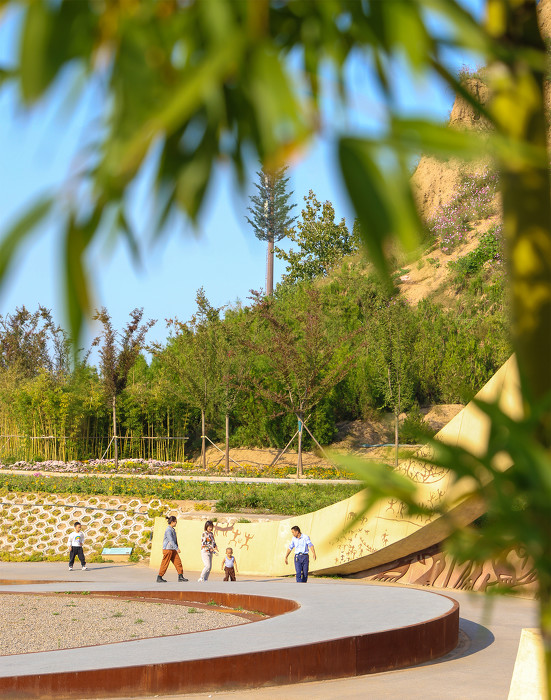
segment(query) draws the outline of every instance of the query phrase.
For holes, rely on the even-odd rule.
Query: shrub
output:
[[[454,262],[448,263],[449,268],[453,270],[456,276],[455,280],[460,286],[464,286],[467,277],[472,276],[481,271],[486,264],[490,263],[494,266],[501,266],[503,259],[502,255],[503,247],[502,226],[500,224],[490,228],[486,233],[481,236],[479,244],[476,249]]]
[[[425,421],[423,416],[417,403],[415,403],[405,419],[401,424],[400,429],[400,442],[407,444],[417,444],[421,442],[428,436],[433,436],[435,433]]]

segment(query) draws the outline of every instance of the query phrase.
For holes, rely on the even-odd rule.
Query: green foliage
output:
[[[224,512],[237,512],[250,509],[281,514],[298,515],[327,506],[349,497],[361,489],[361,485],[307,484],[287,483],[277,484],[260,484],[218,483],[141,479],[81,477],[77,479],[69,477],[32,477],[0,473],[0,488],[16,492],[126,496],[161,499],[165,502],[176,500],[215,500],[217,510]],[[164,510],[154,509],[155,516],[164,515]]]
[[[475,20],[455,3],[440,4],[435,12],[458,30],[444,40],[424,24],[428,1],[371,4],[334,0],[330,12],[323,3],[277,2],[192,1],[183,8],[176,1],[102,4],[38,1],[24,5],[17,44],[18,66],[2,73],[3,80],[17,80],[25,107],[36,104],[63,87],[60,75],[78,75],[82,88],[100,84],[99,108],[110,115],[98,137],[95,166],[81,170],[71,198],[63,188],[64,216],[59,217],[63,231],[67,297],[74,339],[90,297],[88,274],[83,261],[87,249],[109,220],[114,221],[114,232],[129,241],[136,251],[141,249],[129,222],[127,193],[155,143],[161,152],[155,163],[155,186],[151,190],[156,213],[153,234],[157,239],[174,211],[180,209],[195,221],[204,203],[215,162],[229,160],[240,182],[244,184],[244,153],[256,153],[264,167],[274,172],[319,132],[320,124],[331,123],[323,88],[325,71],[331,67],[341,88],[333,97],[343,110],[349,106],[352,94],[347,79],[348,58],[358,50],[378,61],[367,66],[365,73],[380,81],[383,96],[391,93],[393,55],[403,53],[419,73],[437,73],[452,89],[461,89],[460,81],[442,65],[433,65],[443,43],[483,50],[491,40]],[[439,155],[450,149],[479,155],[478,139],[419,121],[398,119],[390,99],[385,106],[390,138],[371,140],[335,135],[344,179],[360,219],[363,237],[377,262],[384,267],[383,246],[396,231],[407,245],[418,239],[419,224],[409,186],[409,157],[423,149]],[[77,193],[85,190],[91,195],[85,212],[80,206]],[[380,157],[397,145],[399,158]],[[6,249],[6,259],[11,261],[15,248]],[[305,78],[306,88],[296,80],[297,73]],[[407,22],[407,33],[395,31]]]
[[[356,221],[352,233],[348,231],[344,218],[337,224],[333,206],[328,200],[322,204],[311,189],[308,196],[304,197],[305,205],[296,229],[288,232],[288,238],[299,246],[297,252],[291,248],[288,252],[280,248],[276,248],[276,255],[287,263],[286,271],[283,278],[283,283],[292,284],[303,281],[309,281],[327,275],[344,257],[359,252],[359,231]]]
[[[456,285],[461,288],[465,286],[467,282],[467,278],[473,276],[488,264],[494,268],[498,268],[502,265],[503,255],[503,242],[501,225],[496,225],[492,227],[480,237],[478,246],[472,251],[457,260],[448,263],[448,267],[454,271]]]
[[[244,153],[257,153],[262,163],[280,164],[317,134],[335,109],[349,107],[355,94],[346,79],[350,54],[365,56],[365,74],[379,81],[382,121],[376,138],[359,138],[350,128],[333,135],[345,184],[359,219],[361,234],[378,269],[388,269],[385,248],[395,236],[409,249],[417,243],[422,231],[409,181],[411,157],[421,152],[435,157],[473,159],[488,153],[498,165],[503,196],[505,238],[509,242],[513,321],[512,336],[520,367],[521,388],[528,421],[511,422],[487,407],[493,428],[487,456],[465,458],[451,449],[439,459],[459,476],[475,480],[492,516],[477,542],[479,554],[496,553],[508,542],[522,542],[538,569],[542,627],[546,644],[547,677],[551,676],[551,590],[549,538],[551,407],[539,410],[539,400],[551,392],[551,332],[550,180],[544,93],[548,64],[545,44],[538,30],[536,1],[492,3],[484,26],[458,2],[308,2],[188,2],[93,3],[39,0],[24,5],[18,47],[19,63],[13,72],[25,105],[36,103],[70,67],[83,70],[83,86],[102,85],[100,109],[111,116],[100,131],[92,168],[83,168],[73,187],[60,189],[67,298],[74,340],[78,340],[79,321],[89,299],[83,256],[111,212],[119,210],[116,230],[132,239],[125,215],[129,191],[154,143],[160,149],[152,192],[160,211],[153,234],[158,236],[172,211],[179,206],[195,221],[203,203],[214,164],[220,157],[230,161],[243,182]],[[397,112],[394,70],[399,55],[419,79],[437,75],[463,97],[496,131],[469,132],[403,116]],[[476,52],[488,66],[489,104],[483,106],[440,61],[450,50]],[[390,495],[416,508],[410,487],[396,473],[371,467],[365,472],[374,497]],[[473,350],[482,345],[482,359],[490,358],[482,339],[473,333],[473,343],[464,345],[473,368],[442,365],[444,373],[458,372],[457,386],[487,369]],[[46,205],[18,224],[0,258],[0,273],[5,271],[20,242],[47,210]],[[329,111],[326,106],[323,73],[332,69],[340,88]],[[515,466],[499,474],[491,460],[507,453]],[[458,357],[459,338],[445,358]],[[86,208],[81,206],[81,192],[88,192]],[[81,162],[91,162],[86,150]]]
[[[459,81],[464,84],[471,80],[480,80],[482,76],[481,68],[474,69],[467,65],[462,65],[459,70],[457,74]]]
[[[484,499],[487,505],[486,515],[468,527],[455,531],[451,540],[452,551],[459,559],[480,562],[498,559],[512,547],[522,541],[525,554],[533,561],[538,573],[540,585],[547,587],[551,582],[551,557],[548,524],[551,519],[551,464],[548,452],[542,448],[535,436],[542,413],[548,411],[549,399],[533,406],[533,412],[529,418],[513,420],[496,405],[477,401],[478,408],[492,421],[487,452],[482,455],[472,453],[466,449],[434,440],[430,443],[435,455],[427,463],[437,464],[453,472],[458,482],[464,482],[468,492]],[[416,492],[416,486],[402,475],[385,472],[383,478],[373,476],[373,464],[362,465],[360,460],[355,460],[356,469],[367,477],[372,488],[365,505],[366,510],[377,497],[396,496],[398,492],[411,513],[441,514],[446,518],[449,505],[445,500],[432,507],[419,503]]]
[[[410,370],[416,331],[413,314],[409,306],[397,298],[392,298],[383,302],[371,319],[367,329],[369,341],[369,353],[372,360],[370,367],[370,379],[374,388],[375,395],[379,396],[380,405],[391,409],[397,414],[412,404],[415,394],[414,375]]]
[[[262,512],[267,512],[291,515],[305,514],[315,509],[323,508],[351,496],[358,491],[361,487],[347,487],[343,485],[309,485],[305,487],[301,485],[287,486],[282,486],[270,484],[264,489],[243,488],[226,490],[217,503],[217,510],[224,512],[236,512],[253,509]]]
[[[24,306],[16,309],[14,313],[0,316],[0,367],[4,370],[14,372],[17,376],[28,378],[35,376],[42,371],[58,376],[68,373],[70,369],[70,361],[69,344],[66,334],[60,326],[56,326],[53,321],[51,311],[41,306],[34,312],[30,312]]]
[[[19,250],[29,239],[31,235],[41,223],[45,222],[53,206],[53,197],[42,197],[27,209],[15,223],[11,225],[2,237],[0,244],[0,288],[6,283],[7,274],[13,263],[16,255]],[[0,80],[0,88],[3,81],[4,80]],[[15,72],[10,75],[15,77]],[[5,74],[1,77],[5,78]]]
[[[486,219],[497,212],[496,201],[498,191],[499,179],[495,170],[487,169],[471,174],[462,174],[459,180],[458,188],[452,199],[438,210],[429,223],[432,234],[438,242],[442,251],[449,255],[461,244],[465,243],[467,234],[473,228],[474,222]]]
[[[305,287],[303,294],[285,295],[277,305],[272,297],[262,298],[256,294],[256,305],[251,312],[251,327],[255,329],[244,342],[254,358],[255,365],[247,378],[256,395],[274,405],[273,417],[280,415],[293,416],[299,423],[292,433],[298,432],[298,459],[297,474],[301,475],[302,434],[310,429],[311,412],[349,372],[352,365],[356,331],[338,337],[332,333],[324,314],[323,297],[316,287]]]
[[[109,313],[105,307],[94,314],[94,319],[100,322],[103,326],[102,335],[94,340],[93,345],[100,346],[100,371],[104,384],[106,396],[109,402],[119,396],[127,384],[128,376],[144,346],[146,333],[157,322],[152,320],[142,323],[143,309],[135,309],[130,313],[131,318],[120,337],[114,328]]]
[[[196,295],[197,311],[187,324],[176,319],[171,319],[167,322],[174,332],[168,343],[166,350],[158,346],[155,347],[160,366],[166,371],[168,380],[166,388],[174,392],[191,406],[206,412],[212,412],[215,400],[219,375],[217,361],[217,348],[220,335],[220,309],[213,308],[205,294],[204,289],[200,288]]]
[[[257,172],[258,182],[254,184],[259,194],[250,197],[252,206],[248,207],[251,217],[245,217],[259,240],[271,242],[278,242],[287,235],[297,218],[289,215],[296,205],[287,203],[293,192],[287,192],[289,178],[285,177],[287,166],[274,171],[262,170]]]
[[[424,443],[427,437],[432,437],[435,431],[431,430],[430,426],[426,423],[417,403],[414,403],[411,409],[408,413],[405,419],[401,422],[400,429],[400,442],[407,444],[415,444]]]
[[[206,377],[208,430],[214,440],[223,438],[225,412],[231,415],[231,446],[284,446],[296,430],[296,416],[291,412],[283,416],[273,396],[252,391],[251,378],[264,377],[266,391],[274,392],[276,375],[268,369],[274,359],[269,328],[249,307],[228,308],[223,319],[199,290],[197,313],[188,324],[173,324],[174,333],[166,348],[159,347],[150,366],[139,355],[128,374],[128,381],[118,400],[122,458],[144,456],[182,461],[175,444],[141,439],[150,435],[189,435],[191,445],[200,433],[200,415],[194,407],[204,402]],[[367,343],[354,349],[354,361],[347,376],[339,379],[311,409],[310,427],[322,445],[332,442],[336,423],[368,415],[390,405],[385,393],[389,378],[384,351],[390,341],[389,300],[379,282],[365,273],[361,265],[351,265],[333,273],[316,291],[317,301],[313,304],[311,286],[305,284],[279,289],[273,303],[274,318],[288,329],[289,343],[299,343],[297,352],[304,353],[304,329],[312,308],[320,308],[320,337],[345,338],[360,331]],[[502,283],[496,276],[490,285],[486,282],[481,297],[465,289],[466,301],[446,312],[429,302],[421,302],[415,309],[396,305],[397,321],[412,343],[405,381],[414,393],[403,392],[404,405],[462,401],[474,394],[509,355]],[[65,435],[64,440],[9,442],[4,463],[35,457],[71,459],[101,456],[107,445],[110,417],[103,397],[102,384],[95,369],[79,365],[69,374],[55,375],[46,370],[26,380],[9,370],[0,373],[0,415],[6,433],[37,435]],[[305,432],[303,445],[309,450],[313,444]],[[132,471],[143,468],[134,464],[120,467]],[[330,371],[331,363],[321,363],[324,372]]]

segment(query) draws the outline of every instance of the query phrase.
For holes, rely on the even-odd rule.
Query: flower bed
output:
[[[120,461],[116,471],[114,460],[98,460],[75,461],[65,462],[54,460],[35,462],[18,461],[14,462],[0,462],[0,469],[6,469],[36,473],[45,472],[91,474],[129,474],[152,475],[187,475],[194,476],[225,475],[224,465],[220,465],[209,467],[205,470],[201,467],[190,463],[181,463],[156,460],[132,459]],[[289,466],[268,466],[244,464],[240,466],[232,463],[230,467],[229,475],[235,477],[262,478],[284,478],[296,475],[296,468]],[[321,479],[344,479],[357,478],[353,473],[344,471],[332,466],[326,467],[304,467],[304,478]]]

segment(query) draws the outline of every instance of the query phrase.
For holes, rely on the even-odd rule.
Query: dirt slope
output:
[[[376,451],[371,446],[389,443],[393,441],[394,437],[393,418],[391,414],[387,414],[378,419],[367,421],[356,420],[339,424],[337,438],[330,448],[331,449],[373,457]],[[242,466],[268,467],[280,452],[273,448],[235,448],[230,450],[230,458]],[[427,423],[433,430],[438,431],[464,407],[460,404],[434,405],[421,410]],[[303,452],[303,464],[305,468],[330,466],[330,462],[313,452]],[[207,451],[207,463],[210,467],[223,466],[224,462],[224,454],[215,448],[211,446]],[[278,465],[295,467],[297,460],[297,451],[290,450],[278,461]],[[201,459],[200,455],[193,460],[195,465],[200,466]],[[404,413],[401,418],[406,418]],[[218,446],[223,450],[223,445]]]

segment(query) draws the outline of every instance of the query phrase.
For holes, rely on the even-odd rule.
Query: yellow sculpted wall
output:
[[[437,503],[445,498],[448,504],[448,517],[406,517],[401,503],[392,499],[381,502],[344,535],[342,533],[361,508],[363,492],[329,507],[304,515],[278,521],[255,523],[215,523],[214,535],[221,554],[213,560],[213,571],[221,570],[225,547],[232,547],[241,574],[278,576],[295,572],[291,556],[286,567],[284,557],[291,536],[290,527],[296,524],[311,537],[318,556],[317,561],[310,561],[310,571],[321,574],[352,573],[383,565],[442,541],[450,531],[450,527],[470,523],[484,512],[484,503],[470,495],[468,485],[458,488],[445,470],[422,463],[414,458],[400,464],[400,469],[419,485],[421,498],[428,503]],[[475,453],[483,453],[488,440],[489,422],[482,412],[471,402],[437,434],[437,438],[449,444],[461,445]],[[514,418],[520,416],[521,406],[517,366],[514,358],[510,358],[477,395],[478,400],[499,401],[502,409]],[[202,569],[200,544],[204,521],[178,518],[177,530],[184,570],[198,571]],[[160,564],[162,540],[167,520],[158,517],[155,522],[150,565],[156,568]]]

